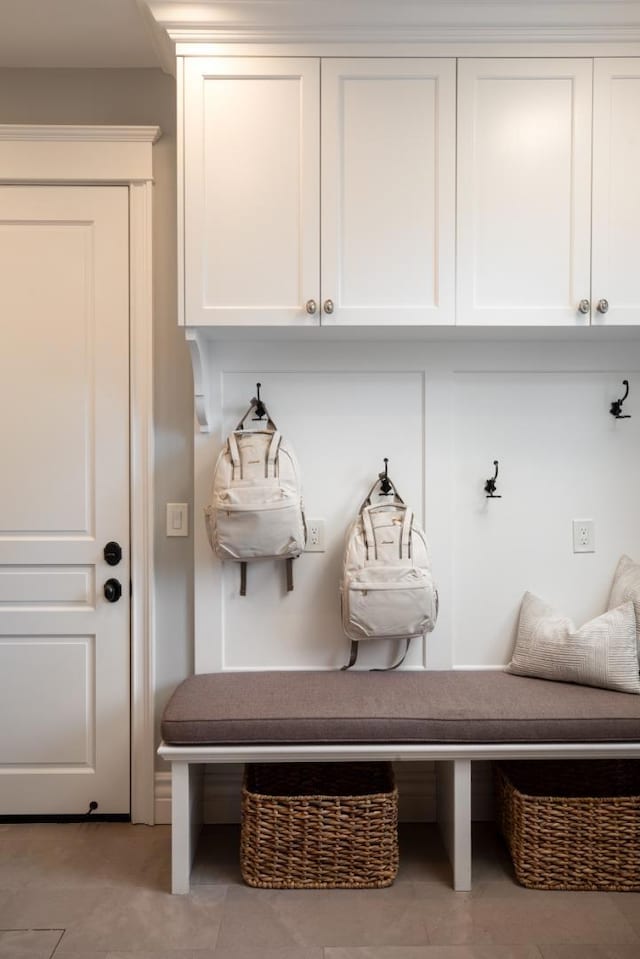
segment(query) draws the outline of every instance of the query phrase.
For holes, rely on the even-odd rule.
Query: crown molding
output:
[[[528,0],[321,0],[224,0],[217,2],[210,0],[144,0],[156,22],[174,43],[243,43],[348,42],[477,43],[506,42],[521,43],[542,42],[619,43],[640,42],[640,2],[636,0],[538,0],[534,5]]]
[[[0,124],[0,141],[18,141],[22,140],[39,141],[73,141],[106,142],[154,143],[161,137],[161,129],[157,126],[93,126],[71,125],[36,125]]]

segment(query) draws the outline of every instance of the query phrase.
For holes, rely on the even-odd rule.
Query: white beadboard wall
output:
[[[438,626],[423,644],[415,641],[404,669],[488,668],[503,666],[510,658],[520,600],[525,590],[536,592],[581,623],[605,610],[614,567],[623,551],[640,558],[640,341],[595,331],[568,331],[565,338],[380,342],[345,340],[210,341],[206,343],[212,432],[195,436],[195,671],[282,669],[334,669],[344,664],[349,647],[340,627],[338,587],[345,530],[387,455],[391,476],[425,525],[441,599]],[[244,412],[258,382],[274,420],[293,445],[300,460],[307,516],[326,520],[327,548],[325,554],[306,554],[294,563],[295,591],[285,593],[281,566],[267,562],[249,567],[247,597],[238,596],[238,567],[220,564],[209,549],[202,513],[209,497],[213,466],[225,436]],[[430,818],[433,807],[432,769],[422,770],[422,795],[414,772],[400,770],[400,785],[406,777],[405,818]],[[576,517],[595,521],[596,553],[572,553],[572,521]],[[622,378],[629,378],[632,387],[625,409],[633,418],[616,422],[609,412],[610,403],[622,395]],[[478,764],[476,802],[478,819],[489,810],[487,774]],[[363,649],[362,666],[384,663],[392,653],[384,642]],[[487,500],[482,487],[499,459],[498,500]],[[218,794],[210,810],[222,808]]]

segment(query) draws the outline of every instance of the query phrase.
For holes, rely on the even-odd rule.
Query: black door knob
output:
[[[111,603],[117,602],[120,598],[122,594],[122,587],[120,582],[116,578],[111,578],[104,583],[104,595],[107,601]]]
[[[103,553],[104,558],[108,565],[113,566],[118,565],[122,558],[122,549],[119,543],[111,541],[105,545]]]

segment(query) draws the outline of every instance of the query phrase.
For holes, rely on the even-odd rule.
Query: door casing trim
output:
[[[130,503],[132,599],[131,603],[131,822],[154,824],[154,812],[155,585],[154,578],[154,475],[152,310],[153,302],[152,243],[152,147],[162,134],[158,126],[104,126],[0,125],[0,184],[27,185],[127,185],[129,192],[130,373]]]

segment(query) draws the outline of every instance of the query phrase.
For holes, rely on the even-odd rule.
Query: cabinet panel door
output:
[[[460,60],[458,80],[458,249],[457,322],[461,324],[512,325],[588,325],[590,312],[579,313],[579,304],[590,297],[590,228],[592,60]]]
[[[640,244],[640,58],[596,59],[594,74],[593,227],[592,290],[594,324],[640,324],[640,270],[638,264]]]
[[[319,63],[317,59],[239,58],[187,58],[185,63],[184,96],[185,323],[189,324],[267,325],[318,324],[318,314],[307,314],[305,302],[319,299]]]
[[[455,189],[455,60],[414,59],[328,59],[322,61],[322,298],[334,302],[333,314],[322,313],[322,324],[401,324],[454,323]]]

